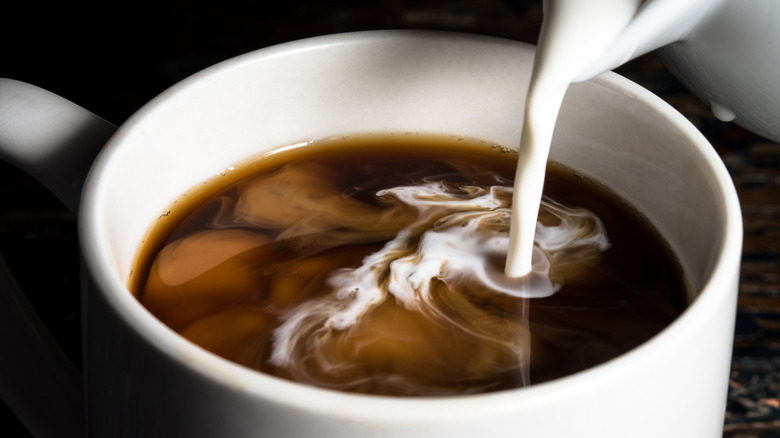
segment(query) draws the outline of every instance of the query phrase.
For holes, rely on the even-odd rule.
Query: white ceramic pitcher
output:
[[[780,0],[649,0],[644,2],[636,16],[597,61],[579,75],[579,80],[589,79],[597,74],[613,69],[633,58],[656,49],[661,59],[675,76],[698,97],[712,108],[714,115],[723,120],[733,122],[774,141],[780,141]],[[568,0],[546,0],[551,1],[572,1]]]

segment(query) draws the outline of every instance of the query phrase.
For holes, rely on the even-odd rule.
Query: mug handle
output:
[[[10,409],[35,437],[86,436],[86,419],[84,393],[81,375],[57,344],[37,315],[14,279],[5,262],[0,255],[0,334],[0,388],[0,395]],[[40,88],[15,80],[0,78],[0,158],[12,163],[38,180],[72,211],[77,212],[82,187],[90,166],[104,144],[117,128],[113,125],[67,100]]]

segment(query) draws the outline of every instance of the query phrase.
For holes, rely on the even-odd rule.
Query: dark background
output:
[[[541,20],[541,1],[505,0],[412,1],[404,0],[291,0],[275,1],[249,0],[206,1],[161,0],[157,2],[74,0],[66,2],[45,0],[7,8],[0,17],[0,76],[29,82],[68,98],[118,126],[144,103],[174,83],[207,66],[242,53],[286,41],[332,33],[361,30],[407,28],[438,29],[493,35],[535,43]],[[693,97],[650,55],[628,63],[618,71],[653,91],[682,112],[705,134],[723,159],[736,183],[743,208],[745,235],[737,328],[724,438],[780,437],[780,256],[780,146],[733,125],[715,120],[703,104]],[[79,265],[75,218],[35,181],[6,163],[0,163],[0,250],[44,321],[74,361],[80,365],[78,282]],[[8,412],[0,405],[0,436],[26,436]]]

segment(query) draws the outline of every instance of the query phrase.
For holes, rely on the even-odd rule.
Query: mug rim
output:
[[[479,398],[479,410],[487,414],[516,409],[521,405],[544,403],[565,396],[570,392],[592,388],[633,362],[641,361],[667,342],[674,342],[677,333],[692,325],[721,304],[722,300],[735,299],[724,285],[732,281],[735,275],[731,268],[739,265],[742,240],[742,223],[738,198],[732,181],[723,163],[707,140],[687,119],[659,97],[630,80],[609,71],[590,80],[604,87],[628,93],[663,117],[686,138],[691,147],[695,147],[717,182],[725,213],[724,240],[716,257],[709,277],[697,296],[680,316],[653,337],[627,352],[599,365],[560,378],[526,387],[487,393],[436,397],[403,397],[357,394],[316,387],[286,380],[249,369],[217,356],[186,340],[154,317],[133,296],[114,271],[110,255],[99,243],[107,231],[100,224],[99,209],[104,190],[101,177],[126,131],[130,130],[157,106],[202,77],[212,75],[271,56],[350,42],[364,43],[388,38],[415,37],[485,39],[504,44],[528,44],[497,37],[448,31],[380,30],[352,32],[313,37],[259,49],[215,64],[179,82],[153,99],[122,125],[100,154],[88,176],[79,213],[79,231],[84,265],[97,288],[89,293],[100,293],[129,327],[163,354],[196,373],[242,392],[307,411],[327,412],[342,411],[353,417],[390,419],[395,418],[424,418],[428,420],[451,417],[454,410],[468,409],[470,415],[474,416],[474,400]]]

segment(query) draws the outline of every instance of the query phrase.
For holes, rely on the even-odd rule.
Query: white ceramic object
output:
[[[716,10],[680,41],[662,48],[659,53],[661,59],[686,87],[711,107],[715,115],[722,120],[731,121],[776,142],[780,142],[780,0],[754,0],[748,1],[721,1]]]
[[[79,212],[80,238],[89,286],[85,290],[86,387],[90,435],[97,437],[143,436],[232,437],[470,437],[474,436],[712,438],[722,435],[735,312],[742,232],[738,200],[726,170],[706,140],[683,116],[642,88],[612,73],[572,86],[564,102],[550,157],[610,186],[648,216],[677,252],[696,299],[680,318],[654,338],[621,357],[575,375],[523,389],[488,394],[434,399],[389,398],[348,394],[304,386],[251,371],[217,357],[184,340],[149,314],[128,292],[125,285],[135,252],[146,231],[180,194],[242,161],[278,147],[318,138],[362,132],[439,133],[479,138],[508,146],[519,144],[523,97],[532,66],[533,46],[482,36],[430,32],[381,31],[328,36],[279,45],[235,58],[190,77],[157,97],[126,122],[108,142],[89,173]]]
[[[602,72],[610,70],[638,56],[659,48],[660,58],[686,87],[711,107],[715,115],[722,120],[731,121],[772,140],[780,142],[780,25],[780,0],[647,0],[642,6],[634,18],[599,59],[579,76],[579,80],[588,79]],[[544,0],[553,2],[571,0]]]

